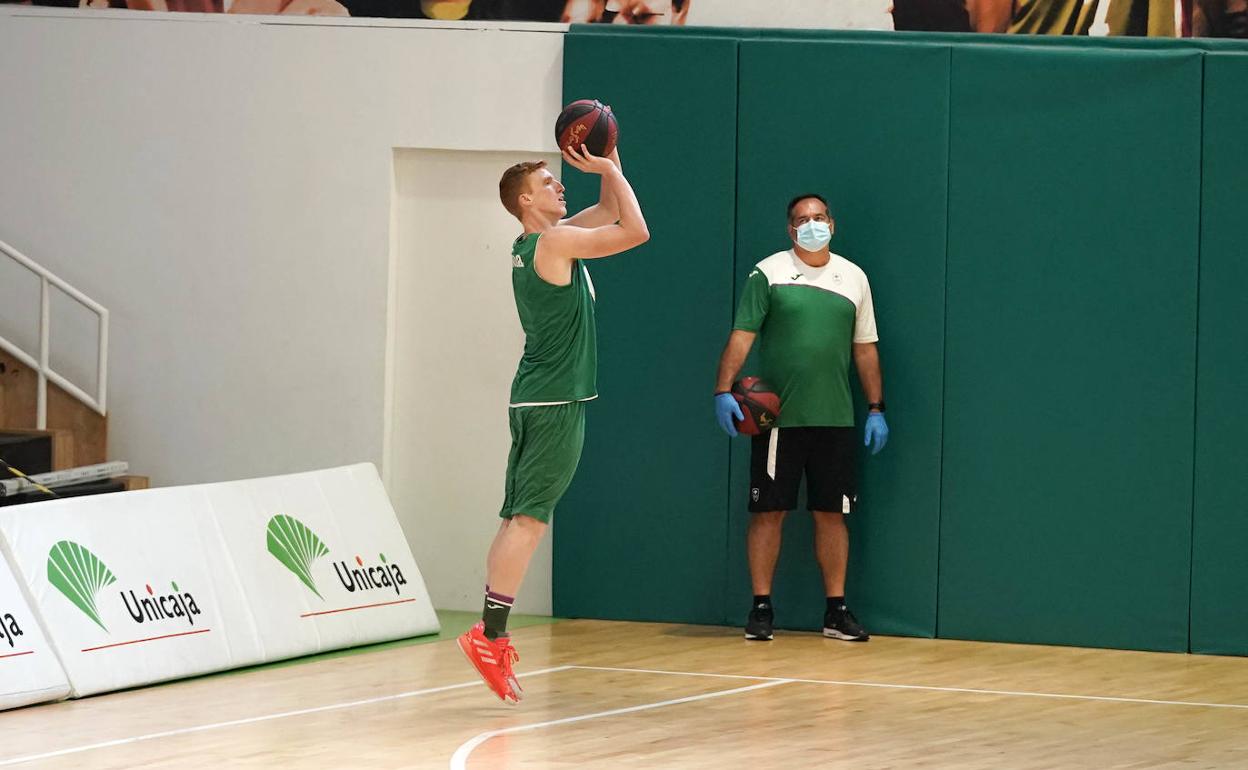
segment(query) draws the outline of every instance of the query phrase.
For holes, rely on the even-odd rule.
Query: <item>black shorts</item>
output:
[[[750,499],[749,508],[750,512],[787,511],[797,508],[800,483],[804,474],[807,482],[807,508],[811,511],[851,513],[857,500],[855,428],[851,427],[793,427],[766,431],[752,438]]]

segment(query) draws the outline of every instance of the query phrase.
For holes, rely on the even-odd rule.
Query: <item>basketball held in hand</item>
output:
[[[556,122],[555,131],[558,146],[561,151],[570,147],[579,150],[583,143],[591,154],[599,156],[608,156],[615,148],[618,136],[618,123],[610,107],[596,100],[584,99],[572,102],[563,109]]]
[[[731,392],[741,408],[743,419],[736,422],[737,432],[747,435],[757,435],[766,430],[774,428],[780,412],[780,398],[768,385],[756,377],[746,377],[733,384]]]

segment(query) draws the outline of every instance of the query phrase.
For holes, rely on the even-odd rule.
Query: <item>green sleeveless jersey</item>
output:
[[[512,255],[513,262],[512,283],[518,315],[526,337],[524,351],[511,388],[511,406],[550,405],[596,398],[597,351],[593,285],[587,270],[579,259],[573,262],[571,282],[565,286],[552,285],[538,275],[535,268],[534,257],[540,233],[521,235],[513,244]]]

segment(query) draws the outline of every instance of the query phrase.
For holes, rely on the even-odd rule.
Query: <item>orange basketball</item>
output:
[[[739,433],[747,435],[755,435],[774,427],[780,412],[780,398],[768,385],[756,377],[746,377],[733,384],[731,393],[740,405],[743,417],[736,425]]]
[[[591,154],[599,156],[607,156],[614,150],[618,136],[618,124],[611,108],[596,100],[583,99],[572,102],[563,109],[556,122],[555,128],[556,140],[561,151],[569,147],[579,149],[583,143]]]

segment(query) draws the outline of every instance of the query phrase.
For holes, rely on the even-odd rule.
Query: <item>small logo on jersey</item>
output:
[[[759,269],[755,269],[746,277],[748,278],[760,273]]]
[[[512,259],[513,263],[513,267],[518,268],[524,267],[524,263],[522,257],[519,255],[513,255]]]
[[[835,273],[832,277],[833,282],[838,284],[842,282],[842,278],[839,273]]]
[[[757,503],[760,498],[760,490],[757,488],[751,488],[751,495],[752,501]]]
[[[798,273],[792,276],[791,280],[798,280],[803,277],[801,272]]]
[[[594,284],[586,266],[582,262],[581,266],[588,288],[592,300],[596,302],[596,292]]]

